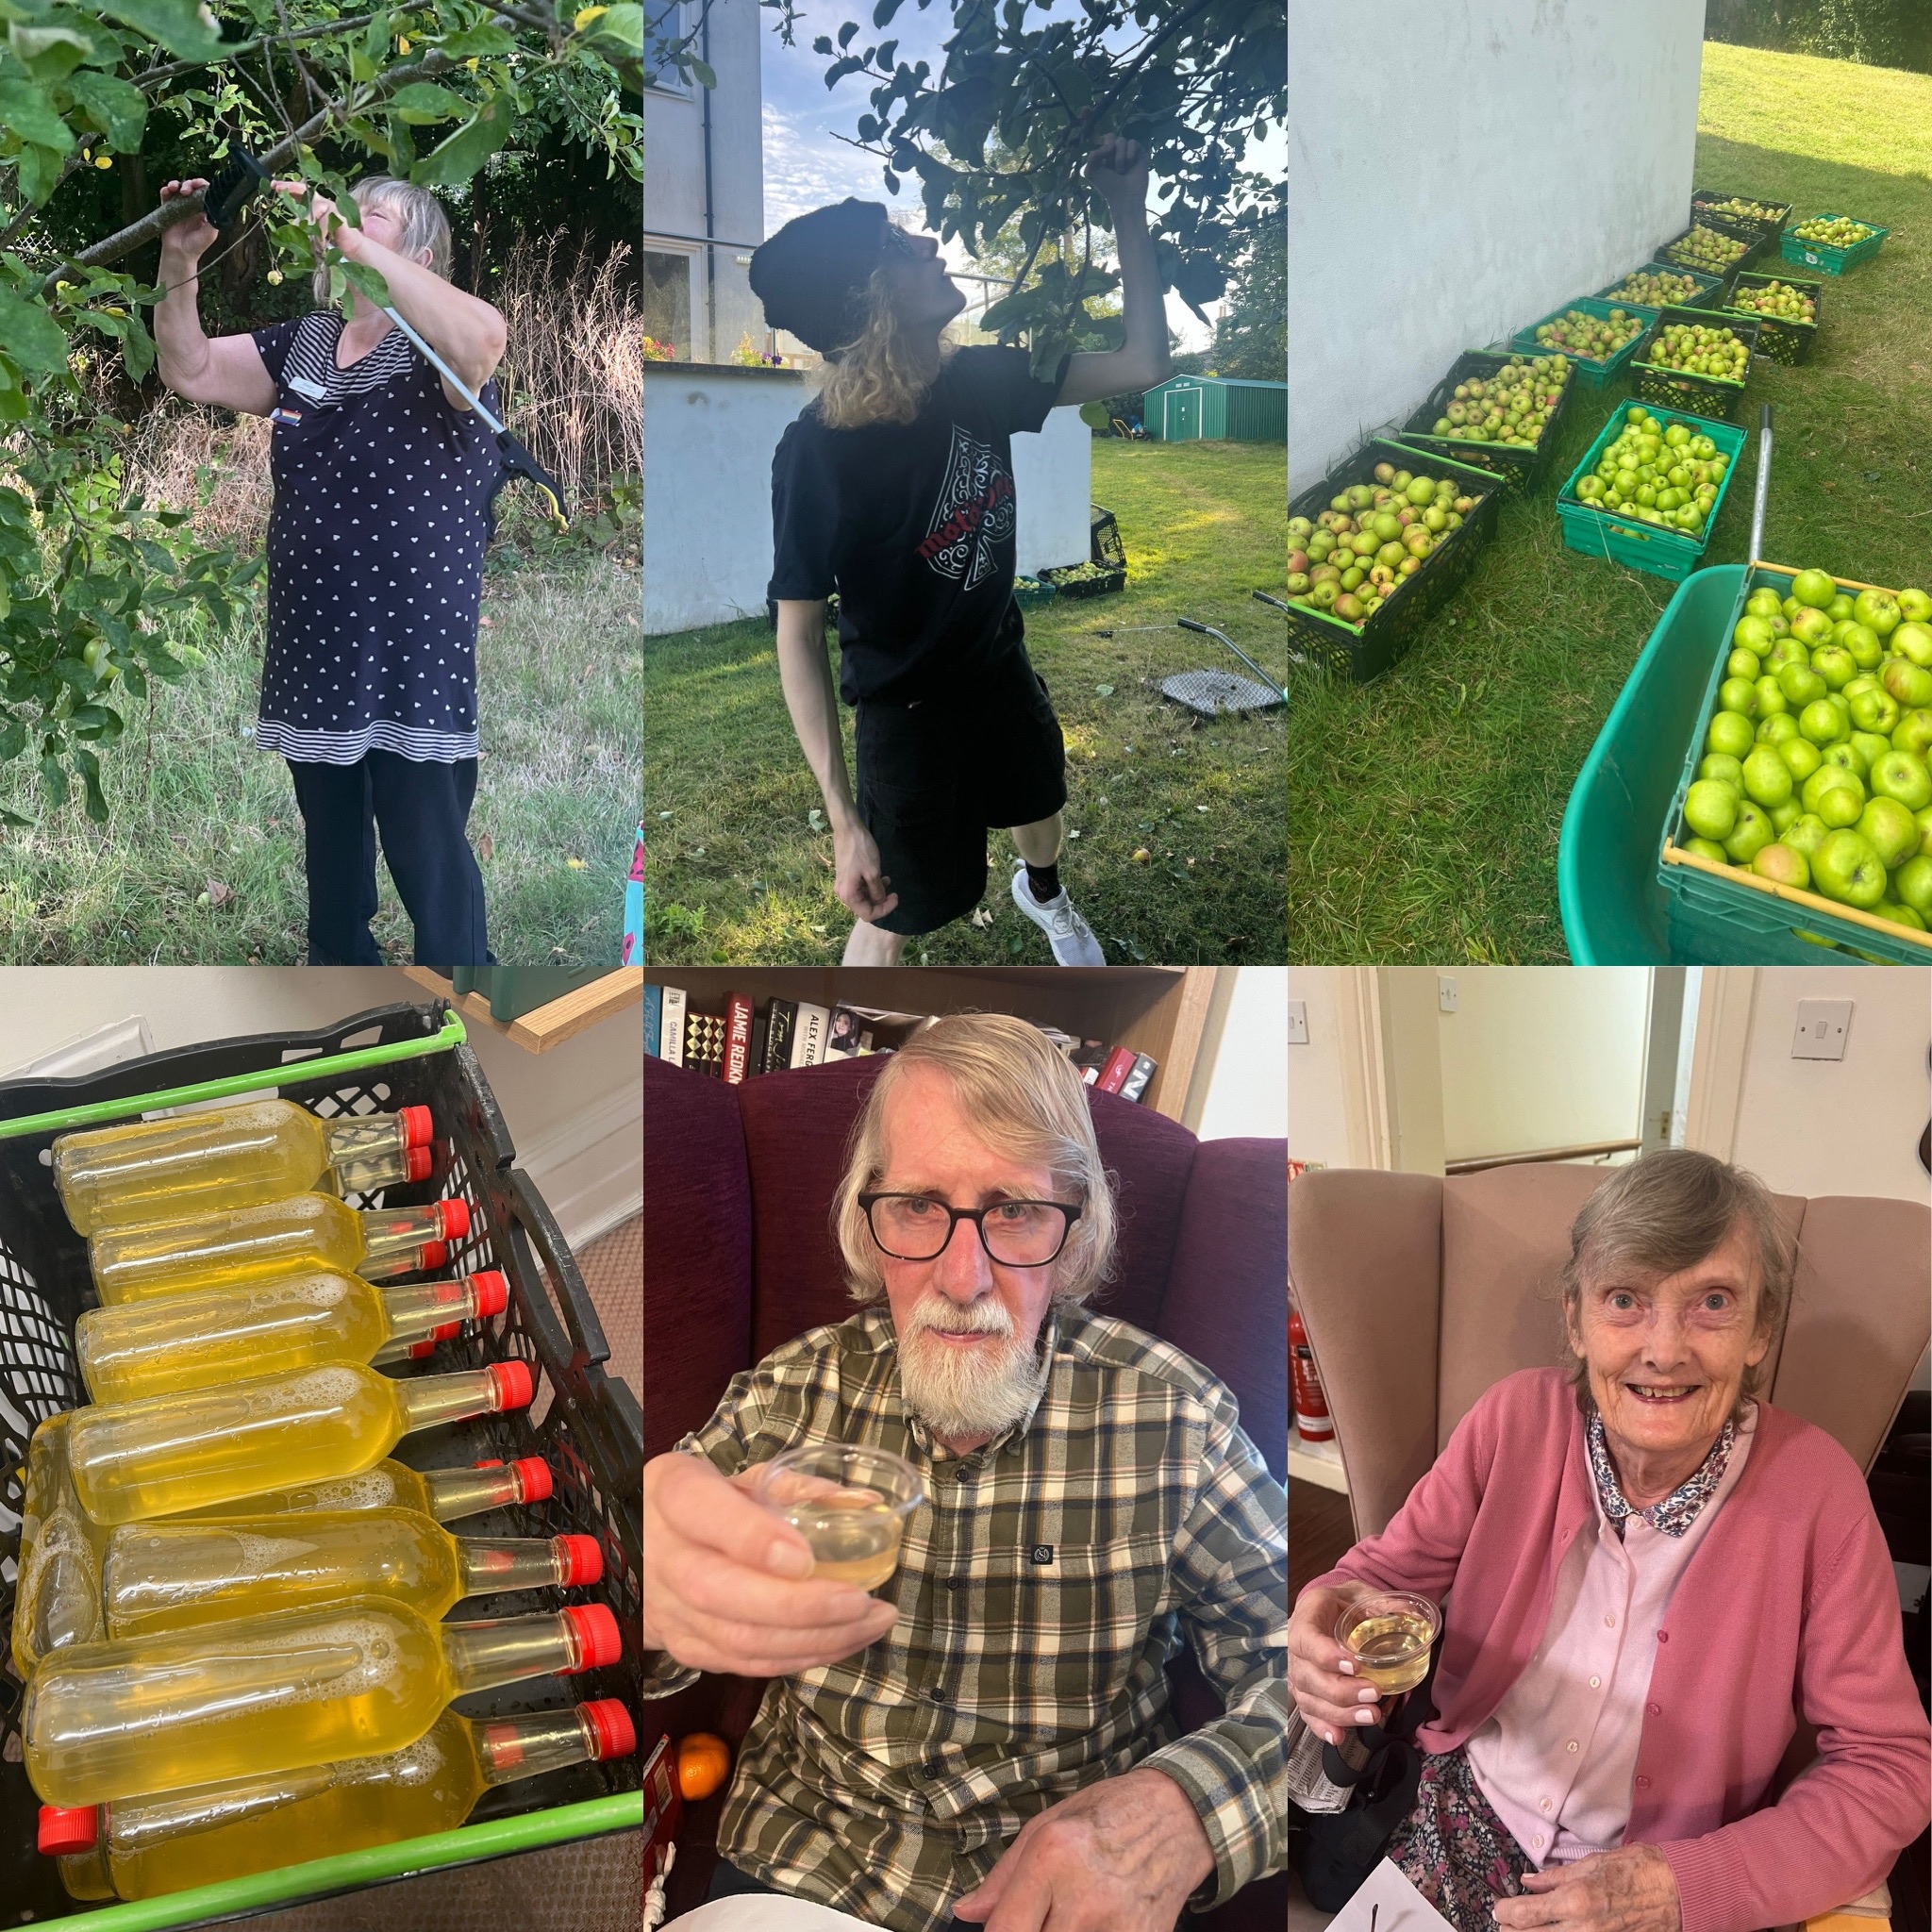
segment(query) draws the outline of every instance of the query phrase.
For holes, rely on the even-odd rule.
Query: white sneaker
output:
[[[1012,876],[1011,892],[1016,908],[1047,934],[1057,963],[1067,966],[1098,966],[1106,964],[1105,954],[1088,924],[1074,908],[1064,888],[1053,900],[1042,904],[1034,899],[1023,860]]]

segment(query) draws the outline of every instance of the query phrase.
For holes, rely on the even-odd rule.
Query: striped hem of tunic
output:
[[[388,752],[415,762],[454,763],[479,757],[478,732],[449,732],[408,727],[389,720],[377,720],[356,731],[304,730],[280,721],[259,719],[254,740],[258,749],[276,753],[291,761],[347,766],[358,762],[374,749]]]

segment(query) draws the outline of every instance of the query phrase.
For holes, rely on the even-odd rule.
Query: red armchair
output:
[[[849,1132],[882,1061],[861,1058],[725,1086],[651,1058],[645,1060],[644,1317],[644,1457],[661,1454],[709,1416],[732,1375],[810,1326],[841,1320],[852,1310],[828,1218]],[[1213,1370],[1237,1395],[1245,1429],[1279,1479],[1286,1479],[1286,1143],[1263,1139],[1201,1142],[1182,1125],[1109,1094],[1091,1095],[1101,1154],[1118,1179],[1121,1218],[1118,1276],[1096,1306],[1170,1341]],[[646,1707],[646,1735],[712,1730],[737,1745],[748,1730],[763,1688],[752,1680],[708,1676],[675,1698]],[[702,1903],[711,1872],[722,1794],[686,1808],[671,1890],[674,1911]],[[1196,1923],[1207,1932],[1278,1932],[1286,1918],[1286,1878],[1264,1879]],[[1174,1671],[1177,1714],[1190,1727],[1209,1720],[1219,1707],[1186,1655]]]

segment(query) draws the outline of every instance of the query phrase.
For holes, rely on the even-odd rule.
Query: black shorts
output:
[[[908,936],[928,933],[964,915],[979,902],[987,884],[987,830],[1034,823],[1058,812],[1066,801],[1063,738],[1046,690],[1021,647],[1003,658],[963,691],[905,703],[861,699],[857,708],[857,809],[880,851],[881,867],[900,899],[892,912],[875,923],[884,930]]]

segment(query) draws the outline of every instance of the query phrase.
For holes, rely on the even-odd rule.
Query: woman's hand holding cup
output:
[[[1360,1585],[1313,1588],[1304,1591],[1296,1602],[1288,1627],[1291,1690],[1306,1722],[1325,1740],[1338,1744],[1342,1731],[1380,1721],[1395,1701],[1385,1698],[1359,1674],[1359,1664],[1333,1634],[1338,1619],[1351,1601],[1379,1593],[1375,1586]]]

